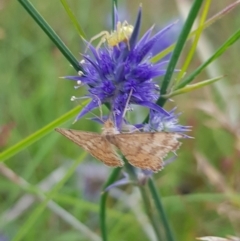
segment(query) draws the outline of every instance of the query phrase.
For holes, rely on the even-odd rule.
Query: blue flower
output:
[[[184,126],[179,124],[178,121],[178,116],[181,114],[176,114],[174,113],[176,109],[177,108],[175,108],[170,111],[168,116],[162,114],[162,113],[154,111],[155,110],[150,110],[149,121],[149,123],[142,125],[143,129],[145,132],[149,132],[154,131],[152,132],[158,131],[158,132],[162,131],[171,132],[176,132],[181,133],[186,132],[191,130],[191,126]],[[136,126],[139,128],[140,126],[141,125]]]
[[[88,55],[83,55],[83,60],[81,63],[85,73],[80,72],[80,76],[67,76],[68,79],[75,80],[78,84],[87,86],[88,90],[86,97],[91,98],[90,102],[79,114],[76,119],[77,120],[92,110],[103,104],[110,104],[111,110],[114,114],[116,127],[121,131],[121,124],[124,117],[125,109],[131,104],[143,106],[148,108],[166,117],[170,116],[168,112],[154,102],[160,97],[160,88],[154,78],[165,75],[167,61],[160,61],[155,64],[151,63],[151,58],[158,53],[153,52],[156,45],[160,44],[162,35],[170,29],[174,25],[172,24],[150,37],[153,27],[146,32],[137,43],[141,22],[141,7],[140,7],[137,18],[130,37],[116,43],[116,45],[110,44],[108,42],[100,47],[94,48],[90,43],[88,44],[90,52]],[[118,22],[117,13],[115,10],[116,29],[113,33],[115,38],[119,36],[123,38],[125,29],[132,25],[125,25]]]

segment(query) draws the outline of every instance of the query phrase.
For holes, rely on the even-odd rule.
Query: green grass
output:
[[[240,220],[229,216],[233,210],[239,210],[239,173],[240,169],[239,156],[239,140],[236,135],[236,126],[239,122],[239,93],[238,89],[239,63],[239,41],[219,58],[218,65],[222,74],[227,75],[220,83],[174,98],[175,102],[167,105],[168,110],[177,103],[178,111],[182,112],[182,123],[194,126],[191,134],[195,139],[184,140],[176,161],[155,176],[157,187],[161,192],[165,209],[173,228],[176,240],[190,241],[200,236],[216,236],[237,235]],[[69,101],[72,95],[83,96],[84,88],[74,90],[72,82],[58,78],[67,75],[74,75],[75,71],[58,50],[33,21],[17,1],[4,1],[2,7],[0,17],[0,56],[0,111],[0,127],[10,123],[15,123],[4,146],[0,146],[0,150],[4,151],[60,117],[78,105],[78,103]],[[51,199],[67,211],[80,222],[88,227],[91,232],[100,237],[98,209],[100,193],[99,188],[106,177],[104,175],[90,186],[90,182],[94,180],[94,172],[98,173],[98,169],[93,168],[89,175],[75,171],[54,195],[50,191],[45,193],[45,203],[37,199],[19,216],[10,221],[4,219],[6,210],[12,210],[20,198],[26,194],[39,195],[37,184],[61,166],[79,161],[83,162],[79,168],[83,170],[88,162],[98,163],[89,157],[81,158],[82,151],[57,133],[53,129],[47,135],[5,161],[5,165],[29,183],[31,187],[25,188],[18,179],[18,184],[12,182],[2,174],[0,178],[0,234],[8,236],[9,240],[40,241],[50,240],[55,241],[93,240],[60,216],[58,212],[46,207],[47,198]],[[141,200],[131,186],[121,188],[122,194],[116,194],[118,198],[109,197],[107,204],[107,223],[109,240],[136,240],[141,241],[150,240],[144,231],[148,221],[134,213],[137,209],[140,215],[145,215]],[[81,60],[80,53],[86,49],[59,1],[31,1],[59,35],[77,59]],[[111,1],[69,1],[75,15],[89,38],[101,31],[111,27]],[[154,23],[158,26],[163,26],[173,19],[180,18],[173,1],[156,1],[157,7],[149,4],[147,0],[143,2],[143,32]],[[239,21],[239,7],[203,32],[214,51],[230,36],[237,30]],[[199,168],[196,159],[197,152],[205,156],[209,164],[214,167],[221,178],[220,184],[207,175],[210,168],[204,169]],[[61,125],[82,130],[100,131],[100,126],[89,121],[85,117],[72,126],[73,119]],[[196,107],[199,101],[206,101],[207,107],[211,104],[218,106],[222,116],[226,119],[224,124],[212,109],[209,116]],[[119,1],[119,8],[127,4],[129,11],[129,22],[134,21],[139,1]],[[211,16],[224,7],[224,3],[213,1],[210,11]],[[201,61],[196,55],[191,64],[188,73],[200,65]],[[16,239],[25,225],[26,231],[22,239]],[[203,80],[209,78],[205,71],[196,80]],[[223,90],[224,96],[218,93],[218,99],[213,96],[219,88]],[[231,195],[227,195],[227,191],[221,184],[231,189]],[[57,187],[50,184],[46,185],[52,190]],[[130,201],[136,201],[135,206],[131,206]],[[90,196],[95,193],[95,189],[99,190],[94,197]],[[188,45],[183,56],[187,53]]]

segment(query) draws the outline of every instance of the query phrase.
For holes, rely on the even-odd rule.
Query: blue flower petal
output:
[[[91,111],[97,107],[99,107],[100,103],[96,100],[92,100],[88,105],[86,105],[78,115],[75,120],[76,121],[78,120],[86,114]]]
[[[163,114],[164,115],[169,116],[169,113],[161,107],[158,105],[154,103],[146,101],[142,101],[138,100],[137,99],[136,104],[147,107],[148,108],[154,110]]]
[[[132,182],[129,178],[128,174],[126,173],[124,173],[124,178],[121,179],[108,186],[104,191],[107,192],[111,189],[117,187],[132,183]]]
[[[135,25],[134,24],[134,29],[130,39],[129,41],[130,49],[133,49],[136,43],[138,37],[141,24],[141,17],[142,11],[141,11],[142,9],[140,5],[139,9],[138,14]]]
[[[165,115],[157,111],[152,110],[150,111],[149,122],[148,124],[145,124],[144,130],[147,131],[160,131],[177,132],[181,133],[186,132],[191,130],[191,127],[189,126],[184,126],[179,124],[178,122],[178,118],[179,114],[176,114],[174,113],[176,109],[175,107],[174,109],[170,111],[168,116]]]
[[[151,39],[142,46],[140,44],[137,48],[137,52],[138,56],[137,58],[137,62],[140,63],[144,57],[145,57],[158,41],[163,34],[172,27],[175,23],[174,23],[172,24],[171,24],[166,27],[153,36]]]
[[[139,48],[137,47],[140,46],[144,45],[149,38],[149,36],[150,36],[152,31],[154,27],[153,25],[142,37],[138,42],[135,47],[135,48]]]

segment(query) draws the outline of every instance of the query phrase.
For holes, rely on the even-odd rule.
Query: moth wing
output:
[[[108,166],[116,167],[119,166],[123,166],[124,163],[121,158],[116,151],[114,145],[107,141],[106,137],[95,133],[72,130],[71,130],[59,128],[54,129],[81,147],[86,151],[90,153],[92,156],[101,161]]]
[[[129,162],[132,165],[139,168],[149,170],[156,172],[163,168],[163,159],[168,153],[172,151],[176,151],[179,147],[181,143],[177,139],[183,137],[182,135],[177,133],[157,132],[152,132],[150,133],[130,133],[113,135],[110,140],[115,146],[119,148],[122,153],[126,158]]]

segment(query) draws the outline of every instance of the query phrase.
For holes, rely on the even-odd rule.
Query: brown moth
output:
[[[173,152],[177,150],[181,144],[178,140],[179,138],[183,138],[183,135],[178,133],[158,132],[143,132],[121,133],[115,128],[113,123],[111,120],[107,120],[104,125],[103,132],[99,134],[91,132],[87,132],[67,129],[57,128],[55,130],[74,142],[97,159],[101,161],[108,166],[116,167],[124,165],[124,162],[115,149],[119,149],[131,165],[139,168],[156,172],[163,168],[163,159],[169,152]]]

